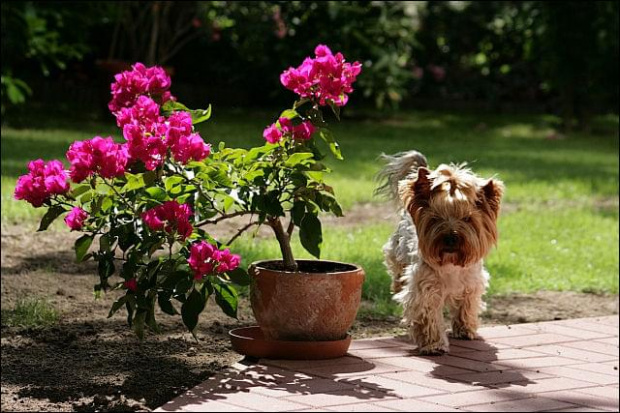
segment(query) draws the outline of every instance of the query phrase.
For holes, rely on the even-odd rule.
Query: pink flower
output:
[[[72,230],[79,230],[83,227],[84,221],[88,218],[89,214],[86,211],[79,207],[74,207],[67,215],[64,220],[68,227]]]
[[[272,124],[265,129],[263,133],[263,137],[264,137],[266,141],[273,144],[278,142],[281,139],[282,135],[281,131],[279,130],[275,124]]]
[[[123,129],[125,125],[133,122],[137,122],[142,125],[144,125],[146,129],[151,129],[154,123],[161,123],[165,120],[160,115],[160,106],[152,99],[146,96],[139,96],[133,106],[120,109],[116,116],[117,120],[117,124],[119,128]]]
[[[127,142],[127,147],[129,158],[129,163],[132,164],[137,161],[143,162],[147,170],[154,170],[164,162],[168,147],[164,139],[166,131],[166,125],[163,123],[152,123],[148,129],[137,120],[125,125],[123,129],[123,134]]]
[[[115,75],[115,81],[111,86],[112,99],[108,105],[111,112],[116,114],[123,108],[129,107],[133,105],[138,97],[147,93],[153,96],[160,96],[162,102],[169,100],[171,95],[167,92],[171,84],[170,78],[166,73],[164,69],[156,66],[148,68],[141,63],[136,63],[130,71],[125,71]]]
[[[434,65],[433,66],[432,64],[427,66],[427,68],[433,77],[435,81],[439,82],[443,81],[446,75],[446,71],[443,67]]]
[[[62,163],[57,160],[52,160],[47,163],[40,159],[29,162],[28,167],[29,173],[18,178],[14,194],[15,199],[20,200],[24,200],[30,203],[35,207],[39,207],[49,200],[52,195],[65,194],[69,189],[68,177]]]
[[[212,260],[213,254],[217,249],[211,244],[203,241],[192,244],[190,251],[190,256],[188,260],[188,264],[194,273],[195,279],[199,280],[203,277],[212,273],[214,268],[214,264]]]
[[[133,292],[135,292],[137,289],[137,280],[135,277],[123,282],[124,287]]]
[[[104,138],[97,136],[92,139],[84,141],[77,141],[72,144],[66,154],[67,158],[71,164],[70,175],[74,182],[80,182],[94,174],[98,174],[103,177],[109,179],[123,175],[128,162],[128,151],[125,145],[115,143],[111,137]]]
[[[219,273],[222,273],[234,270],[239,266],[240,262],[240,256],[235,254],[231,254],[228,248],[224,250],[219,250],[215,251],[213,255],[213,259],[219,263],[215,270]]]
[[[176,161],[185,164],[192,160],[197,161],[201,161],[210,155],[211,148],[209,144],[206,144],[198,133],[193,133],[188,136],[181,136],[175,145],[171,146],[171,151]]]
[[[305,121],[300,124],[292,128],[293,139],[309,140],[314,132],[315,128],[313,124],[309,121]]]
[[[188,219],[194,214],[191,208],[188,204],[180,204],[176,201],[168,201],[163,204],[146,211],[142,215],[142,219],[149,228],[154,231],[164,231],[171,234],[176,232],[181,240],[188,238],[193,233],[193,227]]]
[[[288,89],[293,91],[302,97],[311,99],[320,105],[326,105],[331,102],[338,106],[344,106],[348,100],[348,94],[353,91],[352,85],[361,71],[361,63],[357,62],[352,63],[346,63],[344,57],[341,53],[333,54],[326,45],[318,45],[315,49],[315,59],[307,57],[298,68],[291,67],[281,74],[281,83]]]

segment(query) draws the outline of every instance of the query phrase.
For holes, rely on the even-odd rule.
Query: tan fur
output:
[[[504,187],[501,181],[494,179],[482,179],[463,165],[441,165],[432,171],[422,166],[413,171],[403,170],[389,178],[399,179],[399,196],[402,202],[401,221],[395,233],[384,247],[385,263],[393,278],[392,289],[395,294],[394,298],[403,304],[403,320],[409,327],[411,339],[416,343],[423,354],[436,354],[448,351],[448,339],[444,330],[443,309],[446,305],[450,310],[452,321],[452,336],[462,339],[475,339],[478,326],[478,314],[484,307],[482,297],[488,285],[489,276],[483,265],[483,259],[497,242],[498,236],[496,225]],[[398,158],[393,158],[390,166],[394,171],[399,168]]]

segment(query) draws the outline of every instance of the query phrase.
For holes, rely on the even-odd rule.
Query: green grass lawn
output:
[[[373,177],[381,166],[376,159],[379,154],[415,149],[425,153],[432,168],[441,163],[466,161],[481,176],[495,175],[506,184],[503,213],[500,219],[500,243],[487,260],[492,277],[490,294],[536,291],[542,289],[618,293],[618,261],[618,117],[608,117],[597,120],[592,134],[572,134],[562,139],[547,139],[556,120],[547,116],[465,114],[421,112],[400,114],[387,120],[373,119],[345,119],[333,129],[342,146],[345,161],[328,161],[333,173],[329,179],[346,211],[361,202],[384,202],[372,196],[375,185]],[[16,178],[26,170],[26,161],[35,158],[62,158],[69,144],[76,139],[82,140],[98,135],[118,134],[112,123],[66,122],[40,128],[2,128],[2,223],[26,222],[25,229],[34,231],[41,212],[11,199]],[[389,301],[389,280],[382,263],[381,247],[392,231],[392,225],[378,220],[372,222],[359,222],[357,228],[324,227],[324,258],[359,263],[366,269],[365,297],[376,300],[376,313],[390,313],[396,311]],[[262,143],[262,129],[277,116],[276,112],[214,112],[213,119],[200,128],[204,138],[216,146],[219,141],[226,141],[228,146],[250,146]],[[237,247],[247,264],[253,260],[279,256],[275,242],[246,238]],[[299,257],[308,256],[296,242],[295,251]]]

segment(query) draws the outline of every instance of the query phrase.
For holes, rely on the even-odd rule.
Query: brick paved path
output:
[[[256,363],[244,362],[212,378],[163,406],[157,411],[449,411],[618,411],[618,351],[618,316],[592,318],[483,328],[478,331],[482,340],[470,341],[451,340],[451,353],[438,357],[423,357],[416,355],[412,345],[398,338],[377,338],[353,341],[348,356],[339,359],[315,361],[261,360]]]

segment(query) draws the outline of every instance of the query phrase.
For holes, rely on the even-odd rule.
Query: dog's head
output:
[[[432,266],[441,266],[449,264],[463,266],[476,262],[483,258],[496,243],[498,236],[496,224],[504,187],[501,181],[494,179],[481,179],[462,165],[440,165],[434,172],[420,166],[415,178],[402,181],[400,188],[401,199],[412,218],[417,230],[419,248],[424,260]]]

